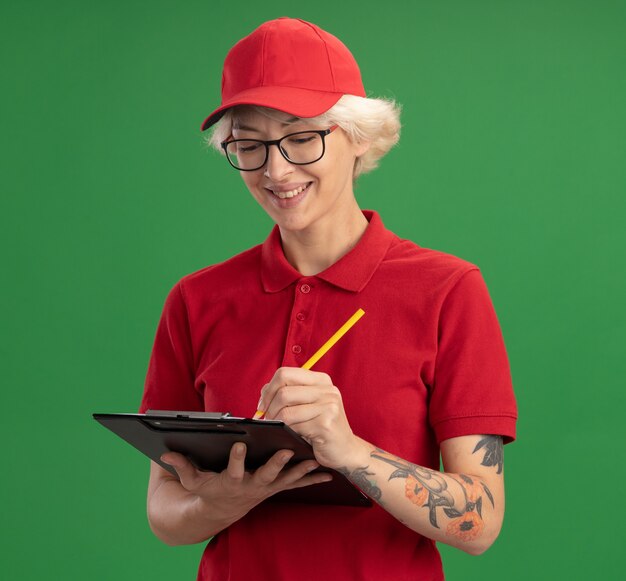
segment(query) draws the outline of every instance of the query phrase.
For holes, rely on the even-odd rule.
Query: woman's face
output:
[[[354,209],[354,196],[352,186],[353,167],[356,157],[362,154],[366,146],[353,144],[341,129],[337,128],[325,138],[325,153],[321,159],[308,165],[295,165],[286,160],[275,145],[270,146],[267,163],[261,168],[254,171],[241,172],[242,179],[253,196],[277,225],[283,230],[294,231],[303,231],[317,225],[326,224],[330,226],[344,219],[344,211]],[[278,112],[270,118],[258,112],[245,110],[236,114],[233,125],[233,139],[275,140],[294,132],[310,130],[324,130],[330,128],[312,125],[304,119],[293,123],[285,123],[291,116]]]

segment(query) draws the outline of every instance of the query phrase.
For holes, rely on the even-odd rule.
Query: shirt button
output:
[[[304,321],[306,317],[305,317],[304,313],[300,312],[298,314],[297,312],[296,319],[299,321]]]
[[[300,288],[301,292],[305,294],[309,293],[311,291],[311,287],[307,284],[302,284]]]
[[[299,345],[296,345],[292,346],[292,352],[296,354],[300,354],[302,350],[301,346]]]

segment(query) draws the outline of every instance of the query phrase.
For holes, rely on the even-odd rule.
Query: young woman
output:
[[[230,49],[223,68],[222,105],[205,120],[203,129],[214,126],[211,140],[242,178],[247,189],[276,224],[264,244],[181,279],[169,294],[155,339],[141,408],[222,411],[245,417],[262,408],[266,418],[282,420],[311,443],[317,460],[291,465],[291,452],[282,449],[254,473],[245,470],[246,447],[243,443],[233,445],[228,466],[222,473],[200,472],[182,455],[168,452],[162,459],[176,469],[178,479],[152,462],[148,494],[148,517],[154,533],[169,545],[209,542],[203,555],[198,580],[444,579],[436,541],[450,544],[474,555],[484,552],[498,536],[504,513],[503,444],[515,438],[516,409],[507,357],[497,319],[479,268],[465,260],[404,241],[385,228],[377,212],[360,210],[353,189],[355,177],[371,168],[399,140],[399,109],[393,102],[366,98],[358,67],[348,49],[336,38],[309,22],[285,18],[265,23]],[[342,472],[375,502],[372,508],[263,502],[279,491],[325,482],[331,476],[314,471],[321,465]],[[367,314],[311,371],[300,367],[359,307]]]

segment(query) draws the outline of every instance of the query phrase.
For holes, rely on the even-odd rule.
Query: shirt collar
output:
[[[369,224],[357,245],[339,260],[324,271],[318,273],[316,277],[345,290],[359,292],[365,287],[384,258],[391,243],[395,239],[395,235],[385,228],[381,219],[377,212],[365,209],[363,213]],[[282,247],[279,227],[275,225],[262,247],[261,278],[265,292],[278,292],[304,276],[286,261]]]

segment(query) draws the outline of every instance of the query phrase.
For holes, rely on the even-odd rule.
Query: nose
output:
[[[277,144],[269,145],[268,154],[268,158],[265,167],[265,175],[273,181],[278,182],[288,175],[293,171],[293,166],[280,152]]]

